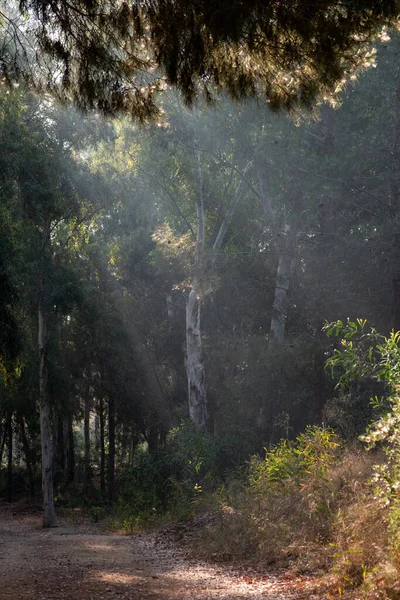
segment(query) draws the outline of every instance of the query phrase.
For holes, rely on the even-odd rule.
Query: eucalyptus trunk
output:
[[[43,527],[52,527],[56,525],[56,520],[54,503],[53,488],[52,459],[53,458],[51,437],[50,408],[47,385],[48,385],[47,352],[47,315],[40,295],[38,311],[38,336],[39,358],[39,386],[40,408],[41,443],[42,457],[42,481],[43,503],[44,512],[43,515]]]
[[[2,439],[0,447],[0,469],[1,467],[4,450],[7,434],[7,423],[5,420],[3,435],[2,434]]]
[[[294,267],[293,237],[290,233],[290,227],[286,226],[285,231],[282,235],[279,251],[279,255],[276,279],[275,288],[274,301],[272,309],[271,324],[271,334],[274,340],[280,343],[284,342],[285,338],[285,331],[287,315],[288,299],[288,294]]]
[[[66,456],[65,451],[65,445],[64,422],[63,415],[60,413],[57,418],[57,430],[56,453],[56,464],[63,474],[65,473]]]
[[[202,350],[201,309],[201,297],[210,291],[204,291],[206,274],[211,273],[215,266],[218,256],[234,214],[239,203],[242,180],[240,180],[224,214],[209,255],[208,259],[205,258],[205,215],[202,166],[199,153],[198,157],[199,191],[196,201],[197,221],[197,248],[195,268],[191,290],[187,299],[186,310],[186,369],[188,381],[189,412],[190,418],[196,428],[203,433],[208,430],[208,404],[206,386],[206,381]],[[248,165],[243,172],[244,175],[248,169]]]
[[[8,454],[7,477],[7,500],[10,504],[12,502],[13,490],[13,436],[12,417],[12,413],[10,410],[7,421],[7,432]]]
[[[25,457],[26,468],[28,477],[29,489],[30,498],[34,498],[34,477],[31,450],[30,448],[23,417],[20,414],[17,419],[20,431],[22,444]]]
[[[89,386],[86,387],[85,394],[85,399],[84,422],[84,493],[87,498],[89,494],[89,488],[91,476],[90,453],[90,403]]]
[[[102,394],[99,401],[99,414],[100,436],[100,488],[102,493],[104,493],[106,488],[105,481],[105,422],[104,399]]]
[[[208,420],[207,398],[205,380],[205,372],[202,360],[201,319],[201,302],[197,290],[197,281],[195,280],[187,300],[186,311],[186,369],[188,381],[189,414],[191,420],[196,428],[202,432],[207,432]]]
[[[195,270],[192,287],[187,299],[186,310],[186,369],[188,384],[188,394],[189,416],[196,429],[204,433],[208,426],[208,411],[204,364],[203,366],[201,331],[201,281],[204,267],[205,221],[203,186],[203,179],[200,156],[200,152],[198,156],[199,190],[196,201],[197,221],[197,248]]]
[[[73,428],[73,417],[70,411],[67,416],[67,481],[70,485],[75,479],[75,470],[76,466],[75,453],[75,444]]]
[[[114,399],[111,395],[108,400],[108,454],[107,471],[108,497],[110,502],[112,502],[114,495],[115,471],[115,426],[116,428],[115,419],[115,403]]]

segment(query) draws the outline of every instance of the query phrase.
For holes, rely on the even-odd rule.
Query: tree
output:
[[[318,95],[331,95],[349,71],[369,64],[371,59],[370,41],[381,27],[396,22],[400,7],[398,0],[354,0],[344,3],[338,0],[313,1],[303,0],[295,5],[271,0],[226,1],[188,0],[126,3],[115,0],[59,0],[51,3],[46,0],[22,0],[19,11],[28,19],[19,23],[14,14],[4,8],[2,15],[3,37],[1,64],[3,75],[11,80],[23,75],[35,85],[50,89],[66,100],[71,100],[81,107],[92,108],[108,113],[128,112],[141,121],[153,117],[157,112],[156,95],[165,83],[175,86],[181,91],[186,102],[192,104],[201,89],[209,100],[217,90],[225,89],[234,99],[261,94],[272,108],[290,108],[297,104],[309,107]],[[25,40],[30,37],[40,53],[32,52]]]
[[[58,314],[71,310],[76,300],[76,283],[68,267],[70,242],[77,240],[82,224],[93,215],[90,194],[95,189],[88,185],[90,174],[73,159],[68,143],[57,128],[56,109],[52,103],[43,103],[19,90],[8,92],[3,89],[0,106],[2,113],[1,129],[3,149],[6,153],[1,191],[11,228],[18,237],[18,275],[23,291],[20,296],[24,296],[24,310],[32,320],[30,327],[36,322],[37,348],[40,353],[36,362],[38,387],[42,454],[42,480],[44,503],[44,526],[54,526],[55,520],[52,468],[52,433],[51,424],[53,408],[49,384],[49,349],[56,334],[54,330]],[[21,436],[24,444],[24,432],[20,422]]]

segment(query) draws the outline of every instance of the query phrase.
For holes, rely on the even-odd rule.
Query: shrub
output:
[[[255,559],[266,564],[285,565],[296,558],[299,570],[313,570],[318,566],[326,566],[331,550],[323,548],[323,544],[330,536],[340,488],[331,477],[332,470],[339,464],[342,446],[337,437],[326,428],[308,427],[293,443],[283,441],[274,448],[267,450],[264,458],[253,457],[246,473],[242,471],[236,478],[224,485],[216,496],[219,502],[218,518],[208,526],[199,545],[208,556]]]
[[[304,433],[299,435],[293,444],[284,440],[276,447],[266,451],[265,459],[261,460],[255,459],[250,470],[250,486],[256,498],[263,502],[270,501],[273,496],[296,495],[300,494],[302,508],[306,513],[308,518],[320,521],[324,527],[331,516],[332,483],[328,476],[330,467],[337,462],[340,454],[341,445],[336,435],[323,427],[309,426]]]
[[[138,447],[134,459],[134,466],[125,472],[121,480],[118,511],[119,519],[126,524],[125,528],[132,529],[137,525],[153,521],[156,515],[170,512],[172,517],[180,519],[192,515],[194,504],[205,491],[213,491],[222,480],[223,472],[219,465],[219,458],[221,454],[221,446],[218,440],[210,436],[204,436],[195,430],[191,423],[183,422],[180,426],[172,430],[168,436],[167,447],[151,453],[144,447]]]

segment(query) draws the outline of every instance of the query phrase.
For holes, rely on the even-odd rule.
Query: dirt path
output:
[[[178,548],[158,541],[156,536],[148,535],[123,536],[103,533],[98,527],[90,524],[76,524],[69,520],[60,520],[60,527],[46,531],[40,528],[41,518],[40,513],[32,514],[32,509],[18,512],[9,507],[0,507],[0,600],[172,600],[274,600],[283,600],[298,598],[323,598],[306,593],[307,581],[288,581],[286,577],[265,577],[235,574],[223,567],[215,567],[186,558]]]

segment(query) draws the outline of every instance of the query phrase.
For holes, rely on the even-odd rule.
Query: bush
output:
[[[284,440],[276,447],[267,451],[264,460],[255,459],[250,470],[250,487],[256,499],[264,504],[275,496],[299,496],[306,517],[314,522],[314,527],[317,521],[325,528],[332,515],[331,503],[334,492],[331,481],[328,476],[330,467],[337,462],[340,455],[341,444],[334,433],[322,427],[308,426],[304,433],[299,435],[293,444]]]
[[[221,466],[221,458],[224,454],[219,441],[211,436],[205,436],[196,431],[191,423],[184,422],[179,426],[171,431],[168,437],[166,449],[161,449],[151,453],[143,446],[138,448],[134,458],[134,467],[126,471],[121,478],[118,513],[120,519],[131,529],[138,525],[154,521],[156,515],[168,513],[176,519],[186,518],[192,514],[194,505],[204,491],[214,491],[223,478],[223,470]]]
[[[330,539],[341,486],[335,485],[330,473],[340,462],[342,446],[337,437],[326,428],[308,427],[293,443],[283,441],[274,448],[266,451],[264,458],[253,457],[246,473],[241,473],[238,478],[230,480],[218,493],[219,508],[218,519],[206,529],[201,545],[206,548],[206,554],[216,557],[249,558],[271,564],[287,565],[289,561],[301,559],[297,566],[301,570],[309,570],[318,566],[326,566],[331,550],[323,551],[323,543]]]

